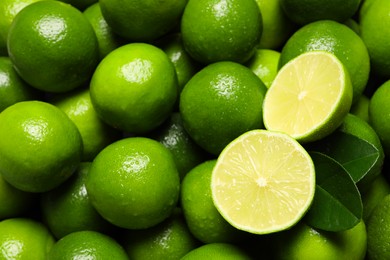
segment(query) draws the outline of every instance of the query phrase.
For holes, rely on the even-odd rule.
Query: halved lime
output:
[[[341,61],[333,54],[323,51],[312,51],[300,55],[283,66],[278,73],[266,94],[263,105],[263,118],[265,127],[269,130],[285,132],[300,142],[307,142],[320,139],[331,133],[341,124],[351,107],[353,94],[351,81],[348,73]]]
[[[246,132],[230,143],[221,153],[213,170],[211,184],[213,202],[220,213],[233,227],[255,234],[265,234],[284,230],[296,224],[305,214],[313,200],[315,188],[315,171],[313,161],[306,151],[295,139],[284,133],[260,129]]]

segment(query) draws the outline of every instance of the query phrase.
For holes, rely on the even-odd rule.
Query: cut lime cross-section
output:
[[[221,153],[213,170],[211,185],[213,202],[220,213],[233,227],[255,234],[265,234],[280,231],[288,228],[297,223],[305,214],[313,200],[315,188],[315,171],[313,161],[306,151],[295,139],[284,133],[265,130],[253,130],[245,133],[230,143]]]
[[[340,125],[350,109],[352,101],[352,87],[349,75],[342,63],[337,57],[330,53],[322,51],[315,51],[302,54],[289,62],[281,68],[266,94],[263,105],[263,118],[265,127],[269,130],[285,132],[300,142],[307,142],[321,139],[332,132]]]

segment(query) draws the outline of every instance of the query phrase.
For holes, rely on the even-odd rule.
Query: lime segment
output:
[[[265,234],[283,230],[289,228],[301,219],[311,204],[314,196],[315,186],[315,174],[314,165],[310,157],[303,147],[294,139],[283,133],[264,130],[253,130],[243,134],[228,145],[221,153],[213,170],[211,183],[212,197],[216,208],[227,221],[236,228],[255,234]]]

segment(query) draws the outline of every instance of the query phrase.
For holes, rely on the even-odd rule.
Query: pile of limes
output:
[[[387,157],[390,152],[390,1],[384,0],[119,0],[0,0],[0,259],[233,259],[314,259],[337,260],[390,259],[390,186],[387,171]],[[356,218],[348,227],[320,217],[334,211],[334,218]],[[347,136],[355,145],[328,147],[330,141]],[[334,172],[327,172],[326,162],[339,165],[345,182]],[[357,198],[360,211],[342,203]],[[367,169],[362,176],[347,175],[362,168]],[[318,145],[322,146],[324,160],[318,160]],[[343,183],[349,183],[357,192],[352,194]]]

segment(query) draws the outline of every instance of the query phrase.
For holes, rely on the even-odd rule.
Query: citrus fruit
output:
[[[248,68],[240,64],[233,62],[226,61],[211,64],[204,68],[192,77],[181,92],[179,108],[183,121],[184,127],[193,140],[205,150],[215,155],[219,154],[226,145],[235,138],[246,131],[263,127],[262,114],[262,102],[267,88],[257,76]]]
[[[124,249],[119,243],[112,238],[108,236],[95,231],[78,231],[67,235],[56,242],[51,249],[47,257],[48,260],[82,259],[105,259],[128,260],[129,258]]]
[[[90,5],[83,13],[92,26],[95,32],[98,41],[99,49],[100,59],[102,59],[110,52],[124,44],[124,39],[123,39],[113,32],[112,28],[108,25],[101,12],[100,4],[97,1],[97,3]]]
[[[88,81],[94,70],[98,61],[98,45],[94,31],[92,27],[88,21],[80,11],[74,7],[59,1],[40,1],[29,5],[20,11],[15,17],[9,30],[7,46],[8,46],[8,52],[16,70],[23,79],[32,86],[48,92],[64,92],[80,86]]]
[[[201,246],[191,251],[181,258],[181,260],[193,260],[206,259],[215,260],[219,259],[230,260],[247,260],[251,259],[249,255],[242,249],[236,245],[227,243],[210,243]]]
[[[91,164],[90,162],[85,162],[80,164],[80,165],[76,172],[64,183],[60,186],[48,192],[41,194],[41,209],[43,217],[45,223],[56,238],[59,239],[73,232],[87,230],[102,232],[107,232],[112,226],[99,215],[92,205],[85,187],[85,183]]]
[[[40,99],[43,95],[39,91],[25,83],[20,77],[14,69],[12,63],[8,57],[0,57],[0,112],[9,106],[18,102],[23,101],[36,99]]]
[[[0,259],[24,259],[39,260],[46,259],[47,254],[51,249],[55,241],[47,228],[41,223],[31,219],[25,218],[10,218],[0,222]]]
[[[313,228],[302,222],[299,223],[291,229],[277,234],[277,238],[273,239],[274,243],[275,259],[285,260],[283,259],[296,260],[302,259],[335,260],[339,260],[348,259],[361,260],[365,259],[367,238],[366,231],[366,227],[365,222],[361,221],[352,228],[345,231],[333,232],[325,231]]]
[[[219,61],[233,61],[241,63],[247,61],[253,54],[261,36],[263,26],[261,12],[255,0],[189,0],[185,8],[181,21],[181,30],[184,47],[193,58],[202,63],[208,64]]]
[[[114,32],[131,41],[140,42],[146,42],[157,39],[171,31],[179,22],[185,6],[188,0],[175,0],[167,1],[145,0],[141,1],[137,0],[100,0],[99,3],[100,3],[103,15]]]
[[[171,114],[167,121],[160,127],[156,129],[153,133],[151,133],[150,137],[158,141],[171,151],[174,158],[177,169],[180,175],[180,180],[194,167],[208,158],[210,155],[201,148],[193,141],[184,128],[182,119],[180,113],[176,112]]]
[[[22,191],[14,187],[5,181],[0,174],[0,221],[9,218],[20,217],[33,207],[37,205],[38,197],[34,194]]]
[[[182,42],[182,38],[180,33],[172,33],[163,38],[158,41],[157,46],[161,48],[167,55],[175,67],[176,72],[178,80],[179,92],[180,93],[184,86],[196,72],[198,72],[201,66],[193,59],[191,57],[185,50]]]
[[[286,15],[293,21],[298,24],[302,25],[310,23],[315,21],[322,20],[334,20],[339,22],[343,22],[350,18],[357,12],[360,5],[361,0],[343,0],[345,1],[331,0],[324,1],[318,0],[313,1],[301,0],[280,0],[280,3]]]
[[[390,2],[385,0],[379,0],[375,1],[368,1],[372,2],[366,9],[365,13],[360,16],[360,26],[361,36],[369,52],[372,71],[377,75],[387,78],[390,76],[390,44],[387,39],[387,36],[390,32],[390,19],[389,15],[390,9]]]
[[[389,183],[383,174],[379,174],[373,181],[367,189],[361,194],[362,198],[363,206],[363,220],[367,222],[371,214],[374,209],[386,195],[390,194],[390,185]]]
[[[151,228],[139,230],[126,230],[122,243],[130,258],[134,260],[155,259],[179,259],[190,251],[198,247],[200,243],[191,234],[184,220],[180,209],[178,207],[170,217],[161,223]]]
[[[386,81],[386,82],[379,86],[375,91],[372,96],[370,100],[369,109],[369,122],[372,127],[376,132],[380,139],[383,146],[384,151],[385,155],[390,155],[390,110],[390,102],[389,104],[390,96],[390,81]]]
[[[178,200],[180,182],[178,172],[176,168],[174,160],[170,151],[157,141],[143,137],[128,137],[115,142],[103,149],[96,157],[93,162],[86,180],[86,186],[91,203],[103,217],[113,224],[120,227],[131,229],[141,229],[153,226],[161,222],[170,216]]]
[[[175,69],[173,65],[165,53],[160,49],[150,44],[142,43],[132,43],[119,47],[113,51],[103,59],[95,71],[90,84],[90,90],[91,100],[97,113],[105,122],[114,127],[127,132],[136,133],[144,133],[152,130],[161,124],[170,114],[173,109],[178,93],[177,80]]]
[[[191,232],[196,238],[204,243],[216,243],[220,242],[233,243],[242,240],[247,236],[243,234],[247,234],[231,226],[220,214],[214,205],[211,194],[211,176],[213,169],[216,164],[216,160],[210,160],[200,164],[187,173],[181,184],[181,205],[187,225]]]
[[[294,139],[287,134],[265,130],[253,130],[243,134],[229,144],[221,153],[213,170],[211,180],[211,191],[214,204],[219,212],[230,224],[239,229],[256,234],[265,234],[275,232],[289,228],[298,222],[304,215],[313,201],[315,186],[315,173],[313,161],[303,147]]]
[[[334,21],[327,20],[323,20],[308,24],[300,28],[291,36],[283,47],[280,58],[279,67],[281,67],[292,59],[303,53],[310,51],[317,51],[321,50],[333,53],[344,65],[348,71],[350,76],[353,88],[353,103],[356,102],[364,91],[370,74],[370,57],[363,41],[352,29],[345,25]]]
[[[98,116],[91,102],[89,89],[78,89],[62,94],[56,96],[50,100],[51,103],[62,110],[74,123],[77,127],[81,135],[83,143],[83,152],[82,161],[92,161],[95,157],[102,149],[122,136],[121,132],[103,122]]]
[[[92,5],[99,1],[97,0],[59,0],[59,1],[70,4],[71,5],[77,8],[82,11]]]
[[[291,35],[294,31],[296,26],[286,15],[283,10],[281,6],[281,0],[255,0],[259,6],[262,15],[263,27],[259,45],[261,48],[270,49],[276,50],[283,46],[286,41]]]
[[[364,120],[364,121],[369,122],[369,110],[370,98],[366,96],[368,95],[362,94],[358,100],[353,104],[350,110],[350,113],[355,115],[359,117]]]
[[[340,125],[350,109],[352,101],[352,88],[348,72],[338,58],[334,55],[330,53],[322,51],[312,51],[300,55],[282,67],[278,73],[271,86],[266,93],[263,104],[263,118],[265,127],[269,130],[285,132],[301,142],[308,142],[320,139],[334,131]]]
[[[280,56],[280,52],[274,50],[268,49],[257,49],[252,57],[245,65],[253,71],[262,81],[267,88],[270,87],[278,71],[278,65]]]
[[[390,249],[389,245],[390,241],[390,195],[386,195],[377,205],[371,213],[370,217],[367,222],[367,255],[368,259],[389,259],[390,255]]]
[[[4,0],[0,2],[0,17],[2,17],[2,19],[0,19],[0,56],[7,56],[7,40],[9,29],[14,18],[18,12],[28,5],[38,1],[43,1],[41,0]]]
[[[43,192],[54,188],[59,185],[71,176],[80,163],[82,151],[82,140],[77,128],[64,112],[52,105],[41,101],[26,101],[19,102],[5,109],[0,115],[0,171],[4,179],[12,185],[21,190],[31,192]]]

